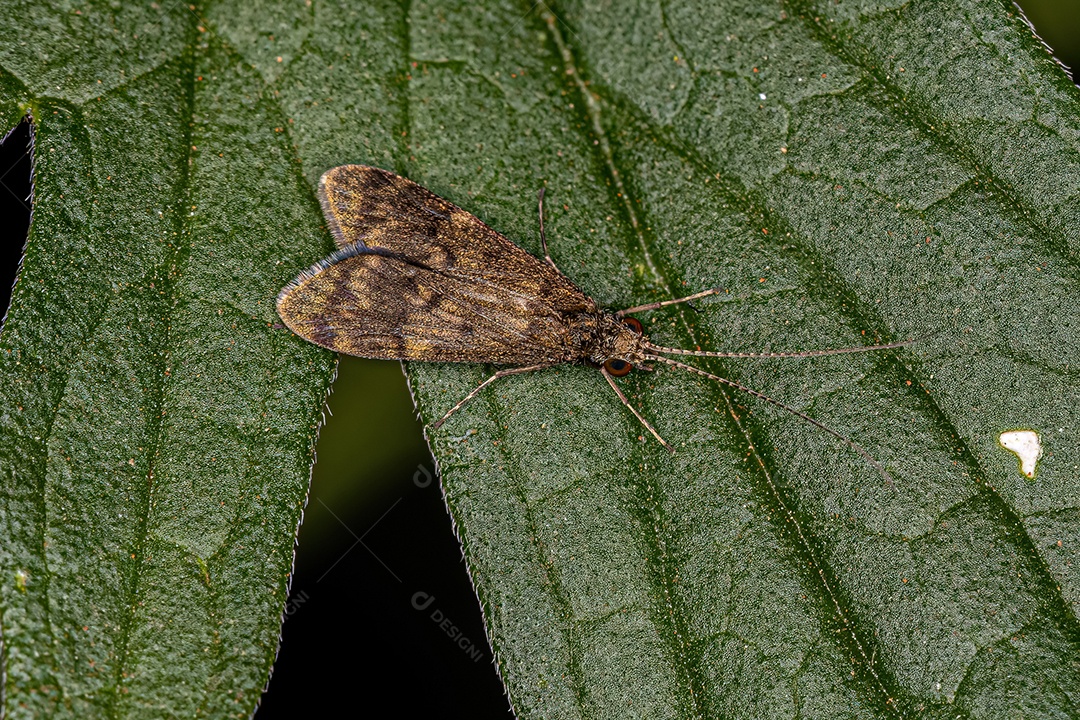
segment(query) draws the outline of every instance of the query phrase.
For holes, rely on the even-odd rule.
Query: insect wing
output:
[[[355,244],[386,249],[413,262],[465,281],[495,285],[512,298],[544,298],[544,303],[557,312],[574,313],[596,309],[595,303],[567,278],[547,264],[518,247],[477,218],[410,180],[381,169],[358,165],[345,165],[328,170],[320,180],[318,195],[339,249]]]
[[[303,338],[334,351],[369,358],[451,362],[486,362],[517,365],[564,362],[573,341],[564,318],[541,297],[511,293],[496,283],[464,279],[422,265],[380,249],[353,245],[331,255],[286,287],[278,297],[278,311],[287,326]]]

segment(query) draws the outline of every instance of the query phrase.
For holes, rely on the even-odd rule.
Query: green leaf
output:
[[[285,134],[274,129],[287,123],[263,78],[218,39],[199,34],[197,17],[181,5],[62,8],[7,6],[4,16],[22,18],[18,34],[2,38],[4,111],[30,112],[35,124],[34,215],[25,257],[0,342],[0,514],[5,717],[250,716],[276,654],[297,529],[306,493],[316,430],[333,365],[332,358],[274,328],[276,289],[327,245],[316,203]]]
[[[741,3],[466,4],[404,3],[25,6],[2,4],[22,26],[0,30],[0,115],[10,126],[27,110],[35,118],[35,207],[28,250],[0,341],[0,585],[5,711],[9,716],[250,715],[273,660],[318,417],[333,360],[275,325],[276,290],[331,248],[313,194],[318,175],[336,164],[361,161],[405,173],[538,253],[534,194],[546,184],[549,246],[557,265],[600,303],[617,308],[721,286],[722,296],[642,316],[654,341],[689,348],[759,351],[839,347],[937,334],[899,352],[799,360],[702,360],[696,364],[798,407],[866,447],[889,471],[891,482],[836,440],[785,412],[691,374],[662,369],[620,381],[630,398],[678,450],[671,456],[652,440],[592,368],[570,367],[500,380],[430,437],[509,696],[519,717],[1067,717],[1080,707],[1080,559],[1077,287],[1080,214],[1080,95],[1009,4],[1000,0]],[[412,364],[408,372],[425,420],[436,419],[491,372],[490,367]],[[1044,454],[1031,480],[997,438],[1013,428],[1037,431]]]

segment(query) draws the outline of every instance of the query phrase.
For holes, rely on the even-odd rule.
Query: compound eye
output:
[[[631,317],[627,317],[622,319],[623,323],[630,328],[636,332],[640,334],[643,332],[643,327],[640,321],[635,318]]]
[[[613,376],[620,377],[627,375],[633,368],[632,364],[620,359],[610,359],[604,363],[604,369]]]

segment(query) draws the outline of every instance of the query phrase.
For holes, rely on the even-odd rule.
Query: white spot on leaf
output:
[[[1020,472],[1029,478],[1034,478],[1037,464],[1042,455],[1042,448],[1038,434],[1029,430],[1015,430],[1002,433],[999,438],[999,444],[1006,449],[1016,454],[1020,461]]]

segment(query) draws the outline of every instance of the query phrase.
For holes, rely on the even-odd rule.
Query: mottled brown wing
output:
[[[344,165],[329,170],[320,179],[319,198],[339,248],[345,248],[355,243],[370,247],[384,248],[417,263],[462,280],[488,283],[518,295],[542,298],[549,307],[558,312],[576,312],[595,308],[595,304],[568,279],[549,265],[518,247],[477,218],[410,180],[381,169],[358,165]]]
[[[371,358],[452,362],[485,362],[514,365],[561,363],[573,358],[575,344],[565,318],[540,297],[513,291],[494,283],[462,279],[383,250],[354,244],[331,255],[283,289],[278,298],[278,311],[287,326],[302,337],[325,348],[352,355]]]

